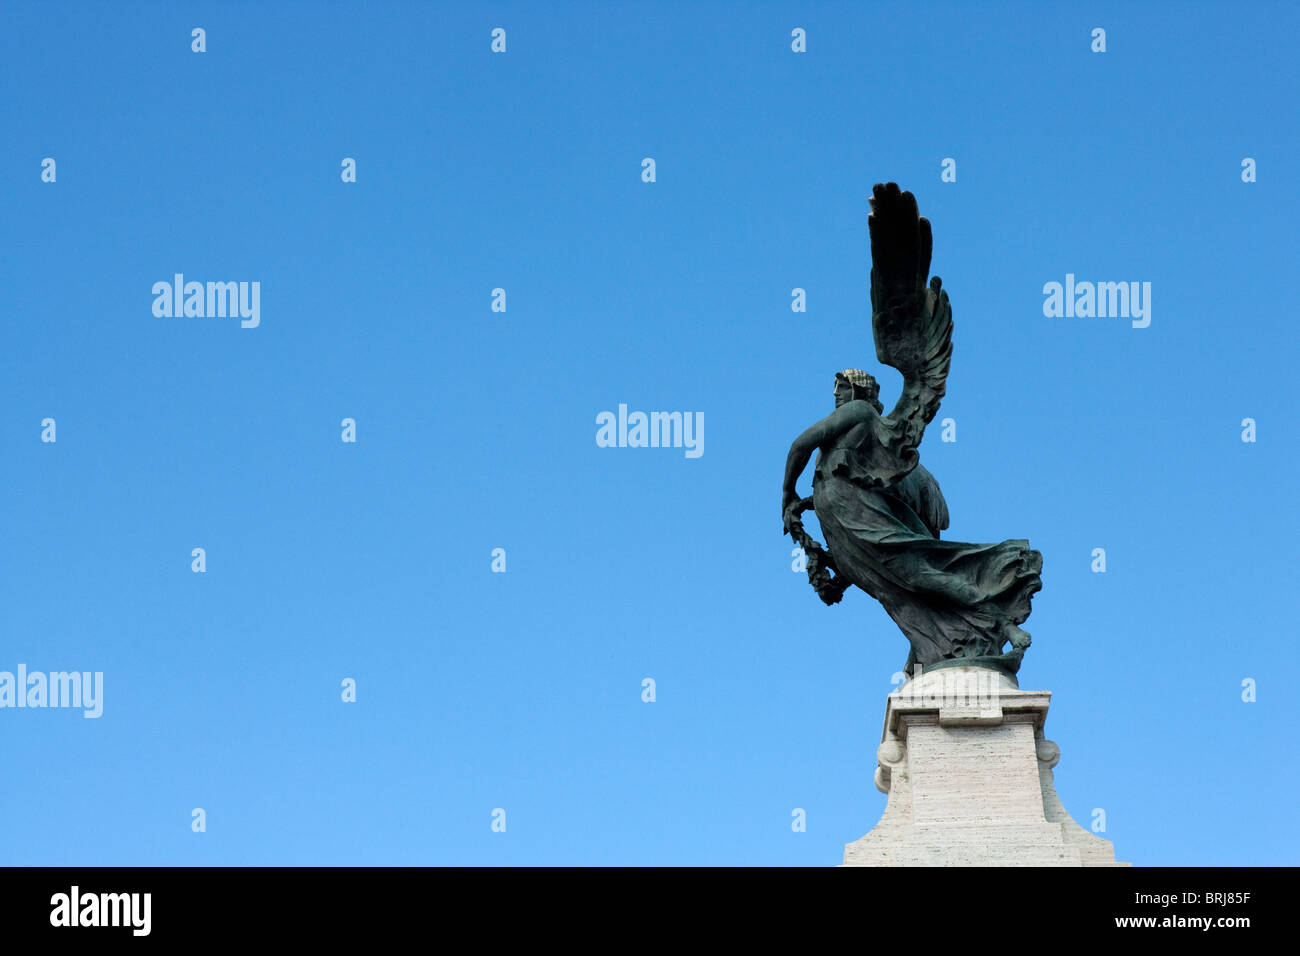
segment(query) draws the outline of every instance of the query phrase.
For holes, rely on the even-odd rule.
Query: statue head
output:
[[[873,376],[863,370],[855,369],[847,369],[835,374],[834,391],[836,408],[852,400],[865,400],[879,412],[883,414],[883,405],[878,401],[879,385]]]

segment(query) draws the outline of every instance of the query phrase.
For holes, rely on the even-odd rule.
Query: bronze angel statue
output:
[[[784,529],[806,550],[809,579],[825,604],[837,603],[847,588],[854,584],[880,602],[911,643],[905,672],[959,664],[989,665],[1015,675],[1031,636],[1018,626],[1030,615],[1032,595],[1040,589],[1041,554],[1021,538],[988,545],[940,540],[950,521],[938,481],[919,462],[918,450],[925,428],[940,407],[952,353],[952,316],[948,295],[937,276],[927,281],[932,251],[931,224],[919,215],[915,197],[892,183],[874,185],[870,216],[872,325],[878,360],[901,371],[905,383],[895,407],[885,416],[877,382],[869,373],[853,368],[835,375],[835,411],[797,437],[790,450],[784,476],[782,511]],[[811,507],[816,513],[829,553],[803,530],[800,515]],[[812,497],[800,499],[795,486],[816,449]]]

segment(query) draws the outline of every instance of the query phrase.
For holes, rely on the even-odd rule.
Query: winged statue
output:
[[[936,478],[919,462],[919,445],[943,398],[952,354],[953,321],[949,298],[938,276],[928,279],[932,250],[931,224],[919,214],[915,196],[890,183],[874,185],[868,221],[872,256],[871,284],[872,326],[878,361],[899,370],[905,383],[895,407],[885,415],[876,378],[859,368],[840,371],[834,379],[835,410],[795,439],[786,463],[782,503],[783,528],[804,548],[810,582],[826,605],[836,604],[853,584],[878,600],[912,645],[903,672],[963,664],[993,667],[1015,675],[1031,637],[1019,626],[1030,615],[1032,595],[1041,589],[1042,555],[1021,538],[993,544],[969,544],[939,538],[949,525],[948,508]],[[801,499],[795,487],[815,450],[813,495]],[[803,529],[801,514],[814,510],[826,541],[825,549]]]

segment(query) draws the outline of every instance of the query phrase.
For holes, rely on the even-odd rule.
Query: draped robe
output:
[[[917,461],[914,439],[901,425],[882,418],[872,408],[863,422],[826,442],[819,451],[814,472],[814,508],[837,572],[879,601],[907,637],[913,649],[905,669],[910,676],[914,662],[927,668],[944,661],[967,661],[999,667],[1015,674],[1030,636],[1017,626],[1030,615],[1032,595],[1040,589],[1041,554],[1020,538],[993,544],[976,544],[941,540],[938,534],[948,526],[947,507],[936,479]]]

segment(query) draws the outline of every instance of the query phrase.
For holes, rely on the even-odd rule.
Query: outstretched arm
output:
[[[791,446],[786,463],[783,487],[782,504],[783,518],[790,507],[799,501],[800,497],[796,490],[796,484],[806,467],[814,450],[820,446],[826,437],[826,427],[827,419],[823,419],[800,435]]]
[[[865,402],[851,402],[840,407],[833,413],[812,426],[800,435],[791,446],[787,460],[783,486],[782,509],[783,522],[788,532],[789,522],[789,510],[801,500],[796,489],[797,482],[806,467],[813,452],[818,448],[837,437],[861,421],[863,408],[869,408]]]

